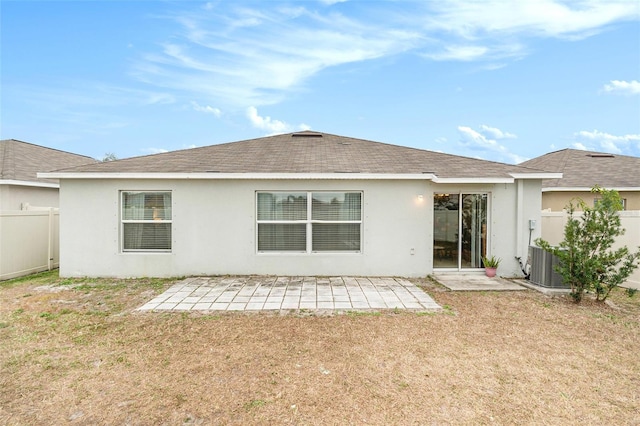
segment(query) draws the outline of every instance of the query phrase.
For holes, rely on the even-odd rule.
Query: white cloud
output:
[[[192,101],[191,104],[194,110],[196,111],[214,115],[216,118],[220,118],[220,117],[222,113],[220,109],[209,106],[202,106],[197,103],[198,102]]]
[[[175,102],[175,97],[170,93],[144,90],[105,84],[101,82],[81,81],[75,81],[68,86],[54,85],[48,87],[18,86],[24,94],[39,102],[48,101],[60,109],[64,105],[79,107],[93,107],[106,107],[134,105],[143,106],[162,104],[170,104]]]
[[[251,9],[229,6],[224,15],[218,15],[214,9],[208,13],[186,13],[176,18],[176,22],[182,26],[182,32],[173,36],[171,42],[164,43],[162,52],[147,54],[137,63],[133,72],[139,79],[163,87],[207,95],[218,103],[242,107],[272,104],[280,101],[290,91],[300,90],[308,78],[329,67],[379,58],[412,49],[421,37],[418,32],[405,30],[399,25],[381,26],[357,21],[335,13],[323,15],[319,12],[309,12],[304,7]]]
[[[506,149],[498,144],[496,140],[491,139],[480,133],[466,126],[458,126],[458,130],[461,137],[461,141],[464,145],[473,149],[489,149],[495,151],[505,151]]]
[[[563,37],[575,39],[591,35],[610,23],[625,19],[635,19],[640,8],[636,2],[624,0],[579,0],[570,2],[554,0],[522,0],[518,1],[498,0],[472,1],[452,0],[435,3],[436,14],[430,21],[431,26],[455,33],[466,39],[474,39],[487,34],[493,35],[526,34],[544,37]]]
[[[480,38],[476,38],[469,40],[446,37],[441,37],[439,41],[433,43],[427,47],[421,56],[438,61],[455,61],[474,62],[483,61],[482,69],[491,70],[499,69],[507,65],[502,60],[512,58],[518,58],[524,56],[527,50],[525,46],[521,43],[512,41],[508,42],[502,39],[492,41],[491,37]],[[485,43],[480,46],[480,42]],[[472,42],[475,44],[468,44]]]
[[[267,132],[267,134],[278,134],[290,132],[297,130],[307,130],[311,128],[308,125],[302,124],[295,126],[289,124],[283,121],[273,119],[268,116],[263,117],[258,114],[258,109],[252,106],[247,108],[247,116],[254,127]]]
[[[172,95],[165,93],[150,93],[144,94],[143,92],[142,97],[146,96],[145,104],[151,105],[160,104],[167,104],[174,103],[175,99]]]
[[[599,151],[603,151],[613,153],[631,155],[637,155],[640,151],[640,134],[631,134],[619,136],[614,135],[596,130],[591,131],[579,131],[574,134],[575,141],[573,145],[578,149]]]
[[[166,152],[167,152],[171,151],[165,148],[144,148],[142,151],[148,154],[162,154]],[[174,148],[174,150],[177,149],[189,149],[196,148],[199,146],[194,144],[188,144],[190,145],[183,144],[182,146],[178,148]]]
[[[267,131],[271,134],[285,133],[291,130],[291,126],[284,122],[279,120],[275,120],[268,116],[264,117],[259,116],[256,108],[252,106],[252,107],[247,108],[247,116],[251,122],[253,126],[259,129]]]
[[[584,144],[577,142],[575,142],[572,144],[573,148],[580,150],[588,150],[588,149]]]
[[[629,81],[611,80],[610,83],[604,85],[603,90],[608,93],[628,95],[633,95],[640,94],[640,82],[636,80]]]
[[[332,4],[342,3],[347,1],[349,0],[319,0],[321,4],[322,3],[328,5],[334,5]]]
[[[611,24],[619,21],[636,19],[640,11],[640,5],[636,2],[624,0],[486,0],[480,1],[451,0],[447,1],[429,2],[424,15],[414,14],[423,21],[424,34],[430,42],[425,45],[426,52],[423,56],[438,60],[493,61],[509,58],[519,59],[528,53],[528,46],[532,38],[561,38],[567,40],[580,40],[598,33]],[[504,63],[500,62],[483,69],[491,70],[503,67]]]
[[[531,158],[527,157],[524,157],[514,153],[510,153],[509,152],[508,157],[510,161],[507,161],[513,164],[519,164],[523,162],[527,161]]]
[[[282,101],[289,93],[303,90],[307,81],[315,75],[331,67],[389,57],[410,51],[432,60],[482,62],[482,69],[490,70],[502,67],[511,60],[525,56],[532,39],[555,37],[571,40],[587,37],[616,22],[637,18],[640,8],[637,2],[622,0],[489,0],[483,1],[443,0],[436,2],[407,2],[398,7],[392,2],[350,2],[349,17],[333,8],[314,8],[303,2],[290,7],[254,3],[251,7],[211,2],[188,11],[178,12],[170,18],[181,27],[166,37],[162,50],[146,54],[137,63],[133,72],[140,80],[161,87],[209,97],[221,108],[270,105]],[[334,4],[341,0],[319,0],[326,5]]]
[[[68,84],[26,85],[14,85],[2,88],[7,96],[13,90],[12,98],[17,99],[33,112],[42,117],[39,126],[43,129],[56,129],[54,135],[52,130],[43,131],[51,134],[50,139],[52,144],[56,139],[63,142],[73,140],[90,140],[100,136],[115,135],[117,130],[136,125],[134,118],[125,112],[129,108],[143,109],[150,106],[162,104],[170,104],[175,102],[174,96],[163,91],[144,90],[85,80],[74,80]]]
[[[424,56],[435,60],[442,61],[450,60],[469,61],[479,59],[487,53],[489,49],[485,46],[461,45],[462,46],[453,45],[451,46],[444,46],[444,51],[424,54]]]
[[[500,129],[484,125],[481,125],[479,132],[467,126],[458,126],[458,130],[460,137],[460,141],[461,145],[474,151],[481,151],[486,159],[511,163],[519,163],[528,159],[513,153],[505,146],[498,143],[498,140],[505,139],[513,139],[517,137],[516,135],[506,132],[501,131]]]
[[[147,148],[143,149],[143,152],[145,152],[149,154],[156,154],[170,152],[166,149],[162,148],[149,147],[151,148]]]
[[[491,137],[495,139],[513,139],[518,137],[515,134],[504,132],[497,128],[484,125],[480,125],[481,133],[488,137]]]

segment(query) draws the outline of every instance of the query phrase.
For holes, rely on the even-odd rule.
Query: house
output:
[[[59,205],[59,185],[56,179],[38,177],[36,173],[97,162],[91,158],[15,140],[0,140],[0,280],[8,279],[53,268],[58,265],[58,213],[55,211]]]
[[[625,210],[640,210],[640,157],[636,157],[614,154],[571,149],[564,149],[540,156],[522,163],[519,165],[548,171],[562,173],[562,178],[546,179],[542,181],[542,210],[562,211],[572,199],[578,197],[584,200],[587,204],[592,205],[596,202],[597,197],[590,191],[596,185],[609,189],[616,189],[623,200]]]
[[[541,226],[542,238],[555,246],[563,240],[567,218],[563,210],[573,199],[580,198],[588,205],[593,206],[599,197],[590,190],[596,185],[608,189],[616,189],[622,198],[624,211],[620,212],[621,225],[626,233],[617,237],[613,248],[625,246],[633,250],[640,245],[640,158],[615,154],[569,149],[565,149],[544,155],[519,164],[522,166],[562,173],[562,178],[543,179],[542,184],[542,217]],[[636,269],[623,285],[632,288],[640,289],[640,270]]]
[[[33,206],[58,207],[59,203],[58,196],[58,189],[59,185],[56,179],[37,177],[37,173],[67,168],[89,163],[95,163],[96,160],[86,156],[74,154],[16,140],[0,140],[0,211],[15,210],[23,210],[27,204]]]
[[[171,276],[237,274],[339,275],[418,277],[437,271],[481,271],[483,254],[495,255],[504,259],[497,273],[504,276],[522,275],[516,256],[526,256],[530,239],[540,235],[535,223],[540,220],[541,179],[561,177],[559,173],[548,173],[528,168],[311,131],[306,131],[82,166],[73,169],[39,174],[44,178],[59,178],[61,191],[61,253],[60,272],[62,276]]]

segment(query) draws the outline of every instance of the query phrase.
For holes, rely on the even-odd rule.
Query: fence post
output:
[[[49,207],[48,235],[48,245],[47,258],[48,256],[47,264],[48,270],[51,271],[53,267],[53,256],[52,252],[53,248],[54,230],[54,223],[53,219],[54,215],[53,213],[54,209]]]

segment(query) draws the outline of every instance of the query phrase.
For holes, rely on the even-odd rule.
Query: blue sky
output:
[[[306,129],[510,163],[518,162],[567,147],[640,156],[640,2],[607,0],[563,1],[546,0],[428,1],[211,1],[5,1],[0,2],[1,32],[1,139],[15,139],[99,158],[110,152],[121,158],[254,138],[272,134]]]

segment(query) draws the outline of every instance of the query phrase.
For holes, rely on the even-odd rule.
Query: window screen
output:
[[[170,251],[172,240],[172,227],[171,192],[154,192],[122,191],[122,210],[122,250],[126,252],[132,251],[136,252],[153,251]]]
[[[263,252],[275,251],[316,252],[361,252],[361,208],[362,192],[258,192],[257,197],[257,205],[258,251]]]

